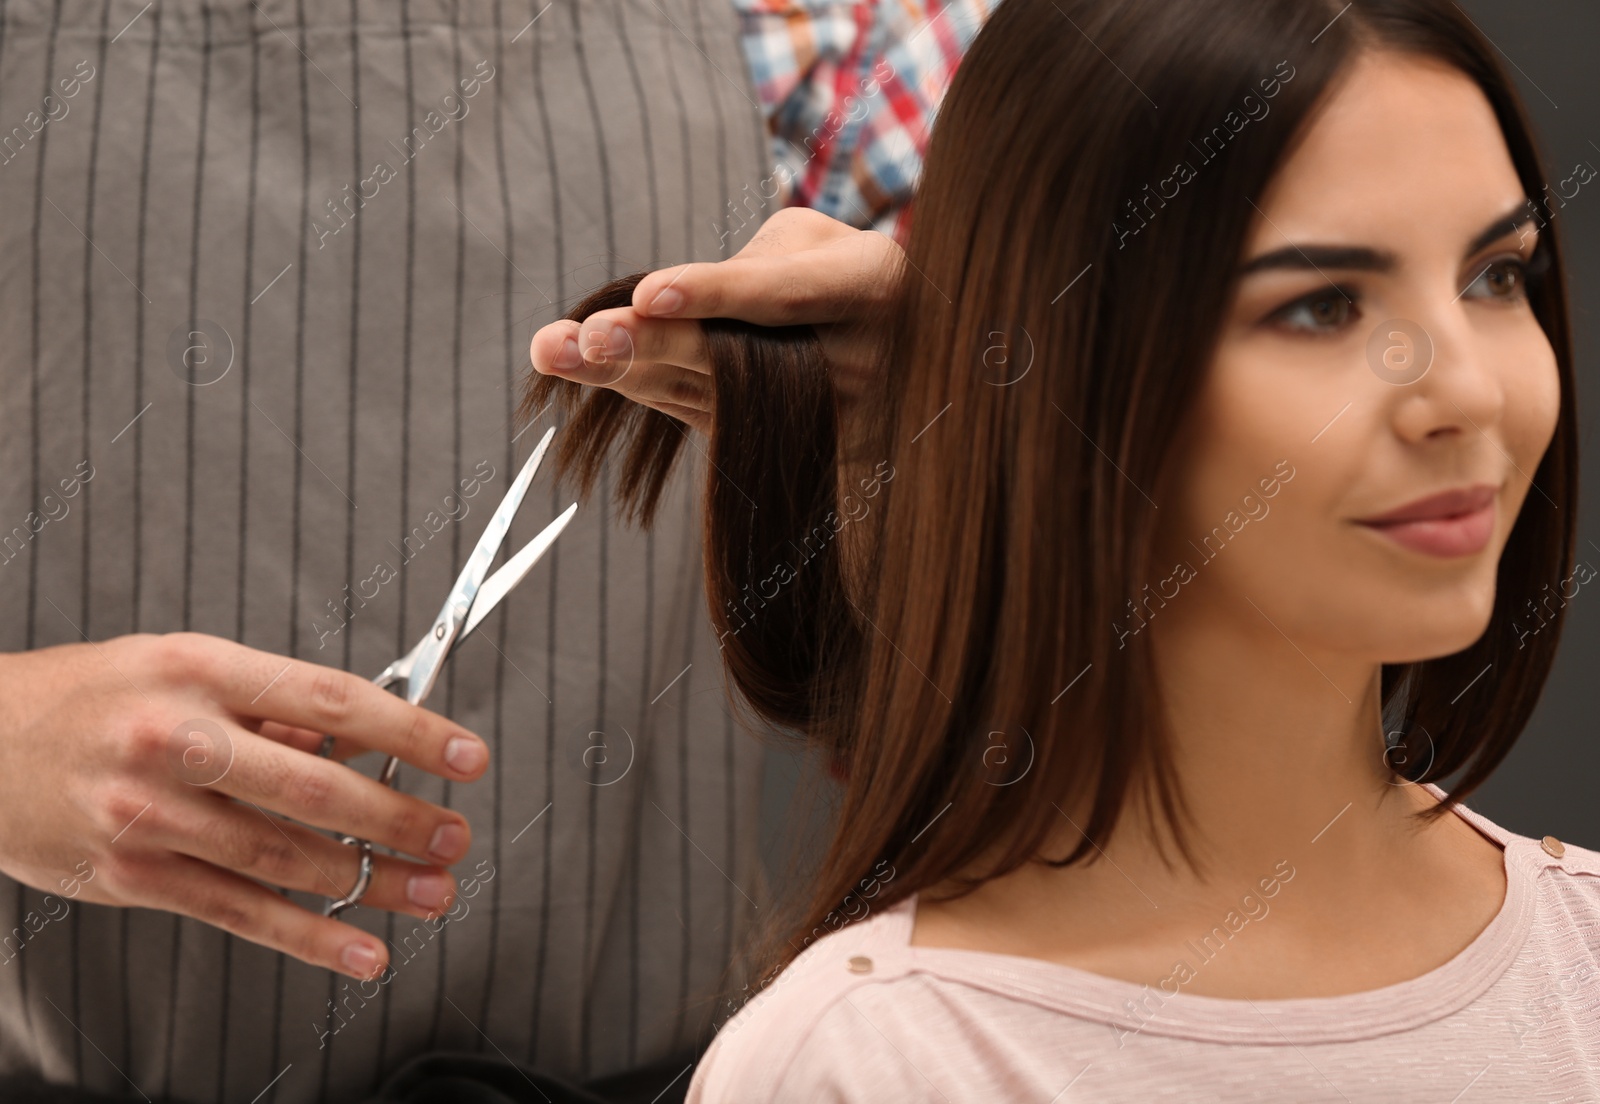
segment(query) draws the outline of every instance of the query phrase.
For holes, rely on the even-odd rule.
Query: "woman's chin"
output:
[[[1462,611],[1459,607],[1432,620],[1422,611],[1412,611],[1405,625],[1397,625],[1380,657],[1380,662],[1391,665],[1427,661],[1455,654],[1468,648],[1480,639],[1490,624],[1490,611],[1485,610],[1480,617],[1475,611]]]

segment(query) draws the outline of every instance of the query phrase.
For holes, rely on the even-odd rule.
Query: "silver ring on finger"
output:
[[[330,901],[326,906],[324,912],[325,917],[335,917],[347,909],[355,906],[363,897],[369,886],[373,868],[373,859],[372,844],[368,841],[347,835],[342,837],[343,844],[359,847],[360,853],[360,862],[358,875],[355,884],[346,896],[336,901]]]

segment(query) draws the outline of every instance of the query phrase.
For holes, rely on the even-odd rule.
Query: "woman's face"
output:
[[[1187,560],[1207,598],[1192,610],[1228,608],[1263,632],[1284,635],[1306,654],[1394,664],[1449,654],[1471,645],[1488,626],[1495,593],[1496,565],[1519,511],[1556,508],[1529,484],[1555,429],[1561,393],[1554,354],[1525,297],[1524,274],[1539,231],[1489,103],[1469,77],[1431,60],[1380,51],[1360,57],[1263,196],[1240,262],[1245,267],[1197,408],[1179,479],[1179,509],[1162,511],[1162,565]],[[1467,492],[1447,513],[1483,508],[1466,518],[1377,527],[1362,522],[1450,490]]]

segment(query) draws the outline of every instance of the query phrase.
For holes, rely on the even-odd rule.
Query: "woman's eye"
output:
[[[1529,269],[1528,264],[1519,258],[1502,258],[1490,263],[1468,287],[1463,294],[1473,293],[1475,289],[1483,289],[1478,293],[1474,293],[1473,297],[1511,302],[1525,298]]]
[[[1332,287],[1311,294],[1285,306],[1274,312],[1271,319],[1291,329],[1315,333],[1334,333],[1347,325],[1356,312],[1356,296],[1343,289]]]

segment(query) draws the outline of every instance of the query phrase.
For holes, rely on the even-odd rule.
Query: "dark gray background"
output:
[[[1600,741],[1592,727],[1600,699],[1595,690],[1595,662],[1600,653],[1600,583],[1581,588],[1569,602],[1558,659],[1534,717],[1508,759],[1466,804],[1512,831],[1536,838],[1548,835],[1600,851]],[[1497,47],[1532,116],[1552,189],[1581,162],[1600,168],[1600,0],[1528,0],[1522,3],[1469,0],[1460,6]],[[1568,261],[1578,395],[1583,504],[1578,526],[1577,559],[1600,571],[1600,531],[1594,526],[1596,489],[1600,479],[1595,452],[1596,402],[1590,380],[1597,345],[1596,292],[1600,285],[1600,182],[1590,181],[1562,208],[1549,201]],[[797,787],[816,784],[817,770],[800,755],[777,749],[768,755],[763,796],[763,848],[772,878],[783,880],[792,840],[800,839],[802,852],[822,841],[824,825],[818,815],[805,816],[806,800],[796,800]],[[1440,784],[1451,791],[1454,778]]]
[[[1558,658],[1535,716],[1507,760],[1468,804],[1510,830],[1537,838],[1547,834],[1593,849],[1600,849],[1600,749],[1594,725],[1597,704],[1595,664],[1600,644],[1600,588],[1592,583],[1570,599]],[[1582,161],[1600,170],[1600,4],[1592,0],[1541,0],[1519,3],[1472,0],[1460,5],[1500,51],[1534,120],[1551,186]],[[1555,207],[1551,222],[1561,236],[1569,268],[1580,440],[1582,505],[1578,523],[1577,559],[1600,570],[1600,531],[1595,527],[1597,470],[1595,426],[1597,414],[1592,378],[1597,342],[1596,299],[1600,281],[1600,179],[1583,186],[1564,208]]]

